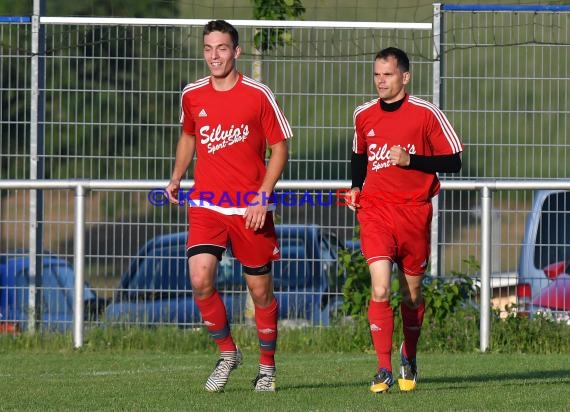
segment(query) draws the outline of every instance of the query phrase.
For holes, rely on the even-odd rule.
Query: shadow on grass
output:
[[[492,382],[500,382],[510,384],[520,384],[514,381],[526,381],[530,380],[534,381],[538,380],[542,383],[546,383],[552,381],[567,380],[570,384],[570,370],[566,369],[564,370],[545,370],[541,371],[535,370],[525,372],[507,373],[491,373],[483,375],[461,376],[430,377],[422,378],[421,381],[427,383],[439,383],[443,384],[447,383],[468,382],[474,383],[477,382],[483,382],[487,383]]]
[[[549,371],[545,370],[543,371],[532,371],[521,373],[492,373],[483,375],[463,376],[429,377],[424,378],[420,377],[420,383],[429,384],[439,384],[438,389],[442,389],[441,385],[456,388],[461,387],[461,384],[480,383],[499,383],[504,386],[520,386],[521,381],[540,381],[540,384],[557,383],[565,382],[570,384],[570,370],[563,370]],[[339,388],[354,388],[365,387],[370,384],[370,380],[357,380],[349,382],[331,382],[307,383],[288,385],[279,385],[279,391],[283,391],[300,389]]]

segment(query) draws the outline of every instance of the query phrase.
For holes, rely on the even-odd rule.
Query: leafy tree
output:
[[[260,20],[292,20],[299,19],[305,10],[302,4],[301,0],[252,0],[254,8],[254,18]],[[261,53],[291,43],[291,34],[289,29],[283,28],[264,28],[257,31],[254,37],[254,45]]]

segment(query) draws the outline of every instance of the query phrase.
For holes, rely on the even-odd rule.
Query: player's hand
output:
[[[175,179],[171,179],[169,183],[165,190],[166,190],[168,197],[169,202],[173,204],[178,205],[179,203],[178,196],[180,188],[180,181]]]
[[[246,229],[252,229],[255,231],[261,229],[264,225],[267,214],[268,206],[267,202],[268,196],[262,196],[259,192],[255,197],[248,199],[248,205],[244,214],[245,226]]]
[[[410,162],[410,157],[408,153],[402,147],[398,146],[391,146],[389,154],[389,158],[392,165],[396,166],[400,166],[404,167],[409,166]]]
[[[362,206],[359,204],[360,194],[360,189],[358,188],[352,188],[347,194],[347,206],[348,206],[350,210],[355,211]]]

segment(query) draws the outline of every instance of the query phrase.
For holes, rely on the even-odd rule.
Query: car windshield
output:
[[[297,237],[283,237],[279,239],[280,245],[281,260],[274,262],[274,278],[277,289],[297,289],[309,287],[313,280],[308,265],[312,263],[308,261],[307,248],[304,239]]]
[[[537,234],[534,261],[536,267],[543,268],[553,263],[563,261],[570,259],[570,191],[550,194],[546,199],[542,208]]]
[[[187,260],[181,253],[186,251],[178,245],[171,246],[154,249],[146,256],[141,257],[134,273],[130,278],[125,288],[131,297],[155,297],[191,291],[188,269]],[[240,266],[226,253],[222,256],[222,260],[218,266],[218,271],[216,279],[216,287],[220,290],[243,288]]]
[[[40,302],[44,313],[57,314],[68,313],[72,311],[73,295],[73,271],[65,266],[61,265],[54,265],[46,267],[42,272],[41,279]]]
[[[187,266],[185,257],[180,255],[180,247],[178,245],[170,247],[165,247],[153,250],[151,254],[142,258],[138,267],[128,283],[127,288],[132,291],[142,291],[155,290],[170,291],[191,290],[190,285]]]
[[[66,264],[58,263],[44,263],[40,274],[39,283],[37,291],[39,312],[43,320],[54,320],[63,319],[72,315],[73,309],[74,274],[73,269]],[[13,285],[10,289],[3,291],[3,295],[2,299],[4,308],[2,310],[7,318],[19,319],[23,319],[27,317],[29,293],[29,269],[28,266],[16,273],[11,274]],[[85,287],[84,292],[84,299],[88,300],[97,298],[91,289]]]

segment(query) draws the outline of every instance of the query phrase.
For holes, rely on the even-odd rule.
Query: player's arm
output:
[[[271,154],[268,163],[265,176],[259,189],[258,194],[248,207],[244,216],[246,228],[257,230],[264,226],[268,206],[267,200],[272,192],[288,161],[288,147],[286,141],[281,141],[271,146]]]
[[[462,166],[461,155],[463,147],[459,138],[443,113],[438,108],[433,108],[428,119],[426,124],[428,141],[435,155],[427,155],[409,154],[405,150],[398,146],[393,146],[390,150],[390,159],[393,165],[399,166],[428,173],[456,173],[460,171]]]
[[[357,108],[353,115],[354,131],[351,156],[351,188],[348,193],[347,206],[354,211],[360,207],[359,201],[360,193],[363,187],[367,172],[368,162],[367,146],[365,134],[364,134],[358,117],[359,113],[359,108]]]
[[[367,165],[368,161],[366,153],[359,154],[359,153],[352,152],[351,159],[351,176],[352,180],[351,187],[353,189],[357,188],[357,189],[361,190],[363,186],[367,171]]]
[[[180,181],[188,169],[194,156],[195,150],[195,136],[188,134],[183,131],[178,141],[177,145],[174,165],[169,184],[166,189],[170,202],[174,204],[178,204],[178,195],[180,187]]]
[[[461,170],[462,164],[460,153],[453,153],[455,154],[445,155],[427,156],[412,154],[409,155],[410,158],[408,167],[411,169],[432,173],[456,173]]]
[[[358,198],[367,174],[367,167],[368,161],[366,153],[358,153],[352,152],[351,157],[351,189],[348,193],[347,206],[354,211],[360,206]]]
[[[462,164],[460,152],[452,154],[442,155],[427,156],[407,153],[406,151],[399,146],[393,146],[390,150],[390,158],[392,165],[404,167],[429,173],[455,173],[461,170]]]
[[[260,192],[262,191],[268,193],[272,192],[278,180],[283,172],[288,160],[288,147],[286,141],[281,141],[271,146],[271,153],[268,164],[265,177],[260,188]]]

